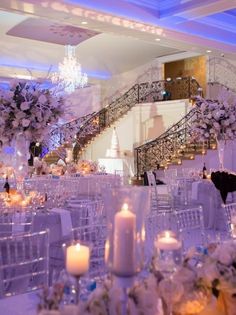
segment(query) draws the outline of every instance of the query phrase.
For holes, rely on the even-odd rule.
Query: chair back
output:
[[[90,277],[101,277],[105,274],[106,270],[104,256],[105,258],[105,244],[107,236],[107,228],[106,224],[92,224],[88,226],[79,227],[72,230],[73,240],[77,240],[83,242],[89,243],[91,247],[90,264],[89,273]]]
[[[35,215],[35,212],[30,209],[28,210],[19,211],[16,209],[2,209],[4,210],[0,212],[0,237],[13,236],[14,236],[25,233],[30,233],[32,230],[33,219]]]
[[[49,231],[42,231],[35,233],[30,233],[0,238],[0,297],[2,297],[25,293],[48,285],[48,273],[49,251]]]
[[[202,206],[198,206],[196,207],[180,210],[176,210],[174,214],[176,227],[173,228],[175,228],[177,233],[180,233],[183,243],[183,245],[184,249],[188,248],[192,246],[202,245],[206,245],[206,237],[204,225],[203,213]]]
[[[171,214],[172,213],[168,212],[151,211],[147,216],[145,221],[146,241],[146,250],[148,255],[153,255],[154,245],[155,239],[159,233],[165,230],[169,230],[171,229],[170,222]]]
[[[236,203],[231,203],[227,204],[222,204],[222,208],[224,217],[225,219],[227,232],[227,236],[230,237],[236,237]]]

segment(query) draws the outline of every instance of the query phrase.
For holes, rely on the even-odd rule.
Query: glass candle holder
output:
[[[104,205],[107,216],[108,232],[108,236],[105,248],[105,260],[109,270],[116,276],[125,278],[132,277],[142,269],[144,260],[145,227],[144,220],[150,209],[150,189],[147,187],[122,187],[120,188],[110,188],[105,190],[103,194]]]
[[[161,272],[165,274],[170,275],[175,271],[177,265],[180,265],[182,258],[182,243],[181,241],[174,232],[167,230],[158,234],[155,242],[155,246],[157,250],[157,267]]]

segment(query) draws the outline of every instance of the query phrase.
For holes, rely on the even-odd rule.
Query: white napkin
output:
[[[201,182],[200,181],[196,181],[192,183],[192,199],[194,200],[198,200],[198,187]]]
[[[72,224],[71,215],[70,211],[60,208],[55,208],[50,211],[52,211],[59,214],[61,219],[61,224],[62,236],[66,236],[70,234],[72,229]]]
[[[13,214],[12,219],[12,235],[15,236],[16,236],[23,233],[25,229],[25,226],[26,216],[24,212],[17,212]]]

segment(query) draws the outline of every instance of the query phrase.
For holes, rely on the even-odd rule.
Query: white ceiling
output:
[[[45,31],[45,28],[41,30],[35,27],[19,30],[17,36],[8,35],[10,30],[29,18],[25,15],[9,12],[0,11],[0,77],[5,78],[17,75],[29,75],[29,69],[34,77],[45,77],[49,69],[52,71],[56,70],[58,63],[63,60],[65,50],[64,45],[54,43],[56,35],[52,33],[47,36],[46,41],[38,40],[35,32]],[[117,74],[128,71],[132,69],[148,62],[156,57],[172,54],[179,51],[177,49],[164,47],[155,42],[147,42],[147,41],[112,33],[101,33],[83,41],[77,45],[76,54],[82,66],[82,70],[88,73],[91,78],[106,79]],[[71,44],[70,33],[63,35],[62,41],[66,44]],[[50,21],[47,18],[46,22]],[[31,39],[25,37],[29,37],[30,35]]]
[[[236,18],[236,0],[116,0],[112,1],[102,0],[13,0],[0,0],[0,77],[5,78],[17,75],[28,75],[30,71],[34,77],[46,77],[49,68],[55,69],[64,56],[64,46],[59,44],[70,44],[71,34],[81,34],[81,28],[100,33],[85,40],[87,34],[77,46],[76,53],[82,65],[82,70],[88,73],[91,78],[105,79],[117,74],[127,71],[146,63],[157,57],[172,54],[181,51],[189,51],[204,54],[210,49],[212,55],[220,56],[223,52],[227,58],[236,58],[235,32]],[[56,33],[51,30],[52,25],[57,27]],[[87,25],[81,23],[85,21]],[[157,37],[161,41],[156,41]]]

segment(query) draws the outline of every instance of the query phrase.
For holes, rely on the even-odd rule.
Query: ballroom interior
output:
[[[235,315],[236,291],[236,97],[236,0],[0,0],[0,250],[0,315],[214,315]]]

